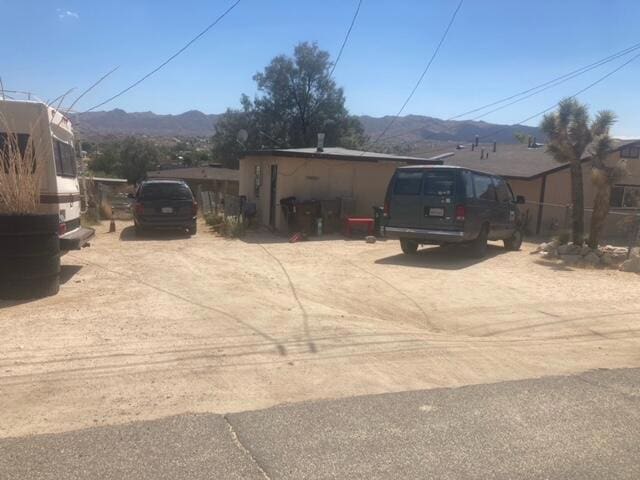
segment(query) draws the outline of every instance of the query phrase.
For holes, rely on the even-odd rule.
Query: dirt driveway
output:
[[[490,382],[575,372],[596,368],[640,366],[640,276],[612,271],[574,270],[537,263],[526,243],[522,252],[506,252],[496,245],[484,261],[463,260],[447,249],[429,248],[414,258],[402,256],[397,242],[366,243],[333,239],[289,244],[265,233],[242,240],[217,239],[203,228],[194,238],[165,235],[139,240],[126,222],[118,224],[118,234],[108,234],[102,226],[91,248],[63,256],[63,287],[56,297],[25,303],[0,302],[0,436],[17,436],[161,417],[182,412],[233,412],[304,400]]]

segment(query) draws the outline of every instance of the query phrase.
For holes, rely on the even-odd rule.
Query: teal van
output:
[[[415,254],[419,245],[468,244],[474,257],[483,257],[486,253],[488,240],[503,240],[506,249],[519,250],[523,239],[522,218],[517,205],[525,202],[524,196],[515,197],[507,181],[499,176],[456,166],[408,166],[398,168],[391,179],[386,194],[382,224],[382,233],[386,238],[399,239],[404,254]]]

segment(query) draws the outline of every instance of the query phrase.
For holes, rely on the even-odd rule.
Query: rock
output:
[[[610,267],[614,266],[618,263],[610,253],[609,253],[604,252],[600,260],[601,260],[602,264],[603,264]]]
[[[371,244],[376,243],[376,237],[374,236],[366,236],[365,239],[366,243],[367,243]]]
[[[582,247],[577,245],[571,244],[567,244],[563,245],[560,245],[557,249],[559,255],[580,255]]]
[[[640,273],[640,257],[634,257],[624,261],[620,266],[619,268],[621,271],[628,272]]]
[[[600,263],[600,258],[595,252],[591,251],[589,251],[583,258],[584,262],[588,265],[593,266],[598,266]]]
[[[560,256],[561,260],[570,265],[577,265],[582,259],[582,257],[578,254],[565,254],[567,255],[562,255]]]
[[[589,246],[585,245],[583,245],[580,250],[580,255],[584,256],[583,257],[589,254],[592,250]]]
[[[631,249],[630,258],[640,257],[640,247],[635,247]]]

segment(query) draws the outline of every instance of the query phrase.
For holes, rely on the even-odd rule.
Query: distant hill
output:
[[[218,114],[207,114],[194,110],[177,115],[161,115],[150,112],[136,112],[128,113],[120,109],[79,114],[72,119],[85,139],[89,139],[109,136],[142,135],[153,137],[203,137],[213,135]],[[543,138],[539,128],[516,125],[507,126],[476,121],[447,121],[431,117],[415,115],[408,115],[397,119],[392,127],[387,133],[382,143],[389,144],[421,143],[428,142],[440,143],[447,142],[471,142],[476,135],[480,136],[491,135],[486,140],[502,143],[517,143],[514,134],[518,132]],[[382,117],[360,116],[365,132],[372,137],[381,132],[393,117]],[[491,136],[495,130],[502,130],[498,134]]]
[[[194,109],[178,115],[162,115],[151,112],[134,112],[128,113],[120,109],[115,109],[110,111],[89,112],[75,115],[72,119],[76,127],[86,139],[109,136],[144,135],[152,137],[195,137],[212,136],[214,132],[214,127],[218,114],[205,114]]]

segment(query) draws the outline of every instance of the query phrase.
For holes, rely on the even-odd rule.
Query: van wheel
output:
[[[136,225],[134,227],[136,236],[141,237],[146,233],[146,229],[138,224],[134,224]]]
[[[481,231],[476,239],[471,242],[470,253],[473,258],[485,258],[487,250],[488,232],[488,226],[483,224]]]
[[[195,225],[193,226],[188,228],[188,234],[191,236],[195,235],[197,232],[197,225]]]
[[[418,242],[414,240],[406,239],[401,239],[400,241],[402,252],[409,255],[413,255],[416,254],[418,246]]]
[[[520,229],[516,229],[511,237],[507,239],[504,239],[504,245],[507,250],[514,251],[520,250],[523,240],[523,234]]]

